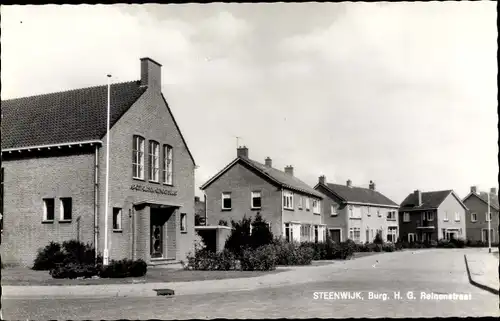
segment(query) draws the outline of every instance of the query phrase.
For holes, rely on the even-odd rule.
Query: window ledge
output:
[[[445,222],[446,222],[450,221],[447,219],[442,220]]]
[[[351,217],[348,219],[358,220],[362,220],[362,218],[360,217]]]
[[[158,181],[150,180],[147,182],[160,185],[160,182]]]
[[[294,209],[292,208],[282,208],[285,210],[290,211],[294,211]]]
[[[315,213],[313,212],[314,215],[321,215],[321,213]]]
[[[221,211],[230,211],[233,209],[229,208],[222,208]]]
[[[42,220],[42,224],[53,224],[54,222],[54,220]]]
[[[162,184],[169,187],[173,187],[173,183],[169,183],[163,182]]]
[[[336,217],[339,215],[337,214],[330,214],[331,217]]]
[[[186,230],[182,231],[181,232],[180,230],[181,234],[186,234],[189,232]]]
[[[262,210],[262,208],[260,207],[251,207],[251,210]]]
[[[63,224],[67,223],[71,223],[73,221],[70,219],[65,219],[63,220],[59,220],[59,223],[63,223]]]
[[[113,233],[121,233],[124,231],[121,229],[113,229]]]

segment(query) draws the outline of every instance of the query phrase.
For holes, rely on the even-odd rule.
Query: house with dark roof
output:
[[[220,220],[228,222],[241,220],[243,216],[254,217],[258,212],[270,225],[274,236],[283,236],[286,240],[303,241],[323,241],[325,234],[325,225],[322,221],[321,206],[322,194],[318,192],[295,176],[293,166],[286,166],[283,171],[273,167],[271,158],[267,158],[263,164],[249,158],[248,148],[244,146],[237,149],[237,157],[199,188],[204,191],[206,198],[206,219],[208,225],[218,225]]]
[[[142,58],[140,64],[140,80],[113,84],[105,85],[6,100],[2,101],[2,132],[1,143],[2,165],[2,262],[31,265],[38,249],[54,241],[60,242],[73,239],[94,245],[103,255],[106,240],[110,259],[142,259],[151,264],[170,263],[185,259],[186,253],[192,249],[194,234],[194,178],[195,162],[161,90],[161,65],[150,58]],[[106,204],[106,159],[109,151],[108,200]],[[107,133],[108,93],[110,110],[110,131]],[[106,223],[106,208],[109,215]]]
[[[399,214],[400,237],[404,241],[412,242],[417,241],[436,241],[440,239],[466,238],[466,214],[468,210],[460,198],[453,190],[449,190],[425,192],[417,190],[407,196],[401,204]]]
[[[491,188],[489,192],[478,192],[477,186],[471,186],[470,193],[462,200],[469,210],[466,220],[466,229],[467,239],[471,241],[477,241],[488,242],[489,234],[491,235],[491,243],[498,243],[499,237],[499,202],[497,190],[496,188]],[[489,201],[490,209],[488,215],[488,193],[489,195]],[[490,228],[490,234],[488,231],[488,223]]]
[[[398,221],[397,217],[399,205],[378,191],[374,182],[370,181],[369,188],[359,187],[353,186],[351,180],[347,180],[346,185],[327,183],[325,175],[319,177],[319,181],[314,188],[316,190],[324,195],[323,206],[323,210],[324,222],[327,226],[329,236],[336,242],[340,242],[349,239],[359,243],[372,242],[379,231],[384,241],[396,242],[398,235]]]

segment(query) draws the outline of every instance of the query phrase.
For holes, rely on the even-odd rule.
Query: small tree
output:
[[[228,226],[228,224],[226,220],[220,219],[218,223],[218,225],[223,226]]]
[[[238,257],[240,257],[243,253],[244,248],[248,247],[250,243],[250,235],[251,217],[247,218],[245,214],[243,219],[238,222],[231,220],[232,229],[231,233],[226,241],[225,246],[226,249]]]
[[[383,244],[383,240],[381,231],[379,230],[376,235],[374,240],[373,243],[378,244]]]
[[[273,241],[273,235],[268,224],[262,217],[259,211],[254,220],[251,224],[252,225],[252,229],[250,238],[251,246],[255,249],[261,246],[271,244]]]

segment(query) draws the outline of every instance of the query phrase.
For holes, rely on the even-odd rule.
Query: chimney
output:
[[[352,187],[352,182],[349,178],[346,183],[347,187]]]
[[[370,181],[369,188],[371,190],[375,191],[375,186],[376,186],[374,182],[372,181]]]
[[[265,165],[268,167],[272,167],[272,159],[269,157],[268,156],[265,160]]]
[[[290,166],[286,166],[284,170],[286,174],[288,174],[292,176],[294,175],[294,171],[293,173],[294,169],[293,166],[289,165]]]
[[[145,57],[140,59],[141,61],[141,86],[146,86],[151,89],[158,91],[161,91],[161,64],[158,63],[150,58]]]
[[[245,146],[240,146],[239,148],[238,146],[237,153],[237,157],[243,157],[248,158],[248,148]]]
[[[325,185],[326,183],[326,179],[325,175],[323,175],[319,177],[319,183]]]
[[[421,191],[419,190],[415,190],[414,193],[416,200],[417,203],[416,206],[421,206],[422,204],[422,198]]]
[[[477,194],[477,186],[471,186],[470,188],[470,192],[474,194]]]
[[[497,195],[497,189],[495,188],[491,188],[490,190],[490,194]]]

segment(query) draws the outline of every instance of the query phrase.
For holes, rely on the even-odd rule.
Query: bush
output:
[[[270,244],[273,242],[273,235],[267,223],[261,216],[259,212],[258,212],[254,220],[251,224],[252,225],[252,229],[250,237],[250,245],[254,250],[262,246]]]
[[[272,245],[265,245],[255,249],[247,249],[243,251],[243,255],[241,259],[241,270],[246,271],[267,271],[274,270],[276,266],[276,256],[275,247]]]
[[[236,268],[236,259],[234,255],[229,251],[225,249],[223,251],[216,253],[204,249],[193,253],[189,253],[187,256],[187,263],[183,265],[185,270],[232,270]]]
[[[395,245],[392,243],[386,243],[382,246],[382,250],[385,252],[394,252],[396,249]]]
[[[226,220],[220,219],[218,223],[218,225],[223,226],[228,226],[228,222]]]
[[[461,238],[454,238],[449,241],[455,245],[455,247],[460,248],[464,248],[465,246],[465,240]]]
[[[275,249],[276,257],[276,265],[310,265],[313,259],[314,253],[314,249],[310,245],[306,244],[301,245],[297,243],[293,242],[287,242],[280,238],[274,240],[273,245]]]
[[[60,279],[67,279],[86,278],[90,278],[99,274],[99,267],[97,267],[93,264],[85,264],[69,263],[64,265],[60,265],[50,270],[50,274],[53,278]]]
[[[66,265],[72,263],[79,265],[91,265],[98,263],[102,263],[102,256],[98,255],[96,263],[95,253],[95,249],[90,245],[74,240],[72,240],[63,242],[62,247],[59,243],[51,242],[44,248],[39,249],[33,265],[32,269],[37,270],[50,270],[62,265]]]
[[[32,268],[34,270],[50,270],[63,263],[65,256],[63,252],[59,243],[54,242],[50,242],[45,248],[41,248],[39,249]]]
[[[449,241],[449,240],[444,239],[440,239],[437,243],[437,247],[440,248],[454,248],[456,247],[454,243]]]
[[[244,249],[251,245],[250,232],[251,218],[247,218],[245,214],[243,218],[240,222],[231,221],[232,229],[231,233],[227,239],[225,245],[225,249],[226,249],[237,257],[239,258],[242,256]]]
[[[383,240],[381,231],[379,230],[378,230],[374,239],[373,243],[382,245],[383,244]]]
[[[349,259],[354,255],[356,248],[356,243],[349,239],[345,242],[341,242],[337,248],[335,250],[333,257],[335,259],[343,259],[341,260]]]
[[[140,259],[135,261],[128,259],[124,259],[122,260],[112,260],[107,266],[103,266],[100,264],[96,265],[98,266],[99,276],[103,278],[116,278],[135,277],[139,277],[144,276],[147,272],[147,265],[144,261]]]
[[[206,246],[203,240],[202,236],[200,236],[196,231],[194,238],[194,250],[195,252],[200,251],[206,248]]]

